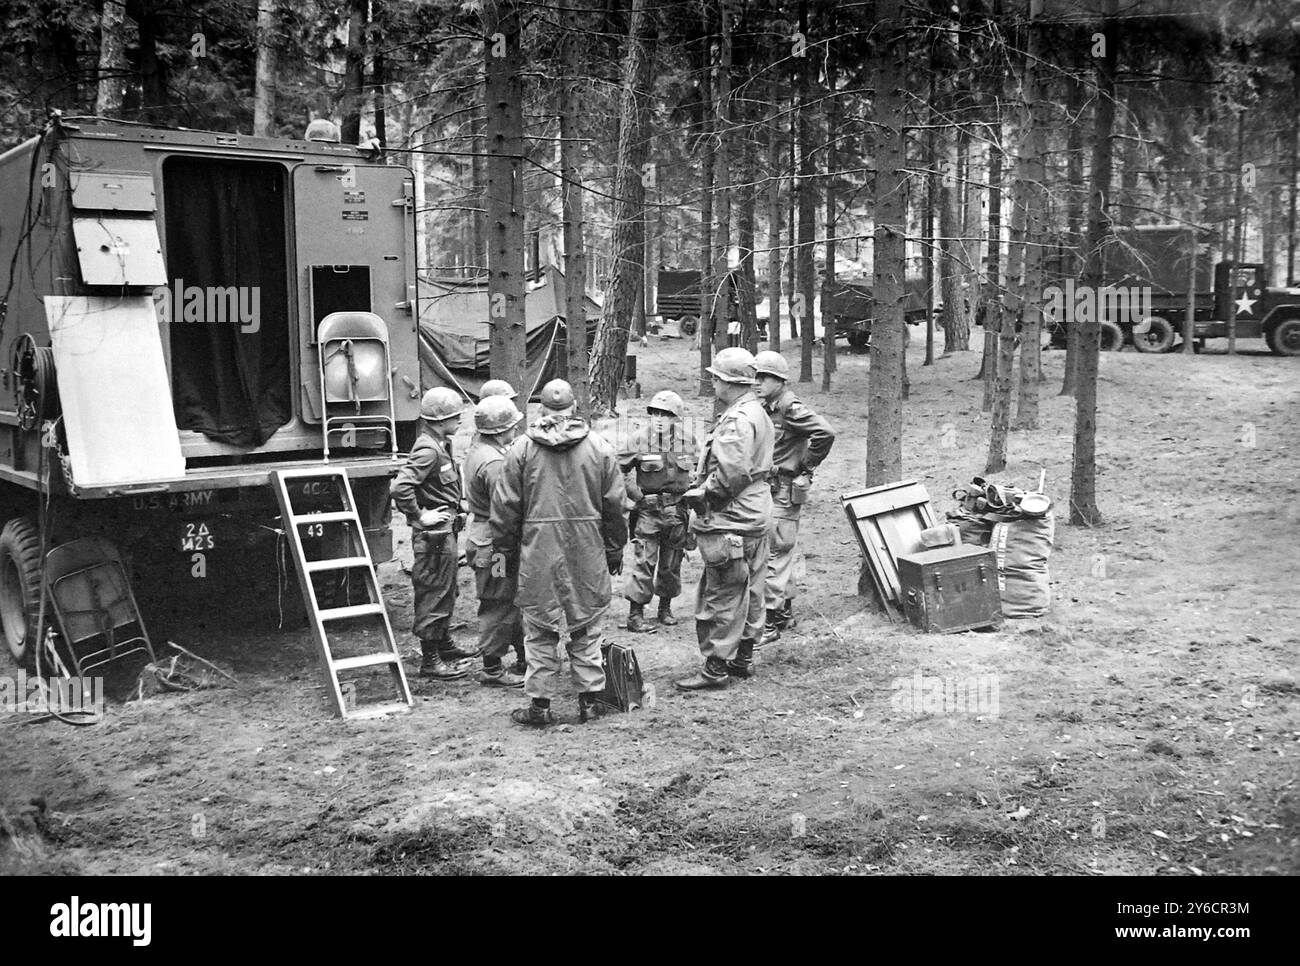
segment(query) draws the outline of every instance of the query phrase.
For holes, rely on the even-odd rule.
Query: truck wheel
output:
[[[689,315],[679,319],[679,330],[682,335],[688,337],[694,335],[699,327],[699,320],[697,316]]]
[[[1300,319],[1287,319],[1279,323],[1273,328],[1270,343],[1270,347],[1275,354],[1286,356],[1295,356],[1300,355]]]
[[[1172,325],[1163,317],[1151,316],[1143,320],[1133,333],[1133,342],[1135,347],[1139,352],[1150,353],[1161,353],[1168,352],[1172,347],[1175,337]]]
[[[870,337],[869,333],[863,332],[850,332],[848,338],[851,350],[855,354],[864,354],[870,351]]]
[[[1115,323],[1108,320],[1102,320],[1100,327],[1101,338],[1100,347],[1102,351],[1119,351],[1122,347],[1124,338],[1122,329]]]
[[[35,524],[26,518],[13,518],[0,531],[0,623],[8,652],[16,664],[30,669],[34,667],[35,647],[41,588],[40,540]]]

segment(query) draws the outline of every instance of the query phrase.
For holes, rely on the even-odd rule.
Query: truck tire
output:
[[[35,646],[41,589],[40,539],[36,525],[26,517],[11,518],[0,532],[0,621],[7,651],[15,663],[28,669],[34,668]]]
[[[1133,345],[1139,352],[1150,353],[1167,353],[1174,344],[1175,334],[1172,326],[1166,319],[1156,316],[1151,316],[1144,319],[1133,331]]]
[[[1271,331],[1271,335],[1267,341],[1272,351],[1276,354],[1284,356],[1295,356],[1300,355],[1300,319],[1287,319],[1278,323]]]
[[[693,315],[687,315],[679,320],[679,331],[685,337],[693,336],[699,328],[699,318]]]
[[[1101,338],[1100,345],[1101,351],[1119,351],[1122,347],[1124,339],[1123,330],[1115,323],[1104,319],[1100,324],[1100,332]]]

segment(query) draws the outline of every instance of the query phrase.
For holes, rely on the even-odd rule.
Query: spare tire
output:
[[[1122,329],[1115,323],[1104,319],[1100,324],[1100,347],[1102,351],[1118,351],[1122,348],[1124,337]]]
[[[41,590],[41,565],[39,533],[35,524],[29,519],[21,517],[10,519],[0,532],[0,624],[8,652],[16,664],[29,669],[34,668],[35,649]]]
[[[1151,316],[1142,320],[1133,330],[1133,344],[1138,351],[1146,353],[1166,353],[1172,348],[1175,338],[1174,329],[1170,322],[1162,317]]]
[[[683,336],[693,336],[699,328],[699,318],[693,315],[688,315],[683,317],[679,321],[679,330]]]

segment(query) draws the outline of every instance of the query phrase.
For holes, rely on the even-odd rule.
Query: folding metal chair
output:
[[[382,318],[370,312],[335,312],[325,317],[320,324],[318,332],[324,458],[328,462],[331,434],[377,430],[387,434],[392,453],[397,455],[397,440],[394,405],[391,388],[391,363],[387,327]]]
[[[156,663],[154,651],[133,593],[121,555],[111,541],[98,537],[86,537],[55,547],[45,556],[44,577],[55,620],[77,676],[131,654],[145,652],[151,663]]]

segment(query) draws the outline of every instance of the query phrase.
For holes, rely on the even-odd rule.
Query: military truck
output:
[[[837,279],[829,287],[822,290],[823,314],[831,316],[836,338],[846,338],[854,352],[867,352],[874,315],[874,304],[871,281],[866,279]],[[909,279],[905,284],[904,320],[908,325],[915,325],[924,321],[926,314],[925,284],[923,280]]]
[[[1271,285],[1265,265],[1257,263],[1212,262],[1203,245],[1210,233],[1184,225],[1168,224],[1131,227],[1117,232],[1114,245],[1108,247],[1104,265],[1105,290],[1092,296],[1071,280],[1060,282],[1055,300],[1065,309],[1087,296],[1094,300],[1102,317],[1102,349],[1114,351],[1131,344],[1139,352],[1162,353],[1173,350],[1183,334],[1190,294],[1192,308],[1194,348],[1199,351],[1208,339],[1226,338],[1232,304],[1236,302],[1235,334],[1240,339],[1263,339],[1273,354],[1300,356],[1300,288]],[[1048,311],[1053,320],[1051,345],[1064,348],[1070,311]]]
[[[177,579],[229,612],[282,588],[261,575],[284,563],[271,472],[328,464],[346,468],[373,559],[392,558],[388,481],[416,433],[420,392],[413,177],[408,169],[379,162],[376,152],[338,143],[157,128],[93,119],[55,117],[41,134],[0,155],[0,574],[0,622],[8,652],[19,661],[30,660],[41,602],[43,551],[78,535],[112,538],[132,567],[136,582]],[[330,322],[338,351],[323,354],[317,332]]]

